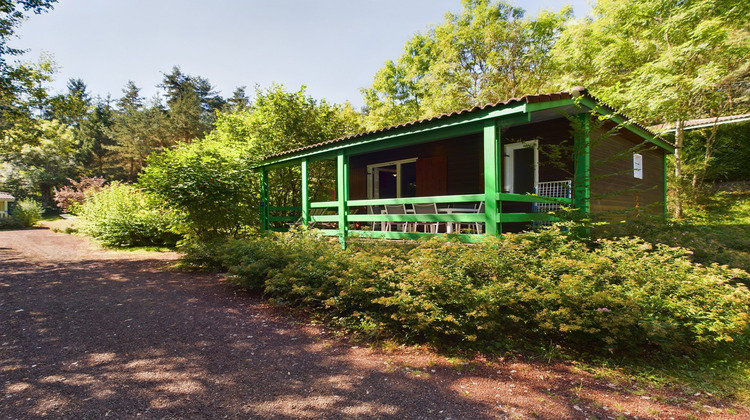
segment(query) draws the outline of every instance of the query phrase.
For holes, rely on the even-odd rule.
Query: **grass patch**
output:
[[[76,234],[80,233],[80,219],[76,218],[65,218],[58,216],[50,216],[38,222],[38,226],[50,229],[52,232],[70,234]]]

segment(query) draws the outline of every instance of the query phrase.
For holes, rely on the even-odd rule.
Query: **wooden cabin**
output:
[[[0,219],[9,218],[9,208],[8,204],[16,199],[11,194],[3,192],[0,192]]]
[[[412,238],[439,233],[452,233],[465,240],[478,239],[479,235],[518,231],[556,220],[556,212],[563,206],[588,214],[600,214],[612,219],[633,211],[659,214],[666,213],[666,155],[675,151],[673,146],[588,93],[584,88],[574,88],[570,92],[530,95],[312,145],[266,157],[257,169],[261,179],[261,225],[264,230],[283,230],[288,224],[296,222],[321,228],[327,234],[339,236],[342,240],[351,235],[387,238]],[[270,193],[269,180],[274,170],[299,166],[299,200],[293,205],[279,206]],[[333,175],[327,188],[320,188],[322,180],[310,176],[312,166],[328,163]]]

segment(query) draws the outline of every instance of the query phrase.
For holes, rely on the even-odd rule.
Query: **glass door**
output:
[[[504,192],[519,194],[534,193],[539,180],[538,165],[538,141],[529,141],[505,145],[504,168]]]
[[[391,198],[412,197],[416,196],[416,158],[404,160],[380,163],[367,166],[368,190],[368,198]]]

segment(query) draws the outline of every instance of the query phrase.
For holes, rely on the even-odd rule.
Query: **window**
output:
[[[643,179],[643,159],[641,154],[634,154],[633,157],[633,174],[634,178],[641,179]]]
[[[367,193],[368,198],[391,198],[412,197],[416,197],[416,164],[417,158],[380,163],[367,166]]]

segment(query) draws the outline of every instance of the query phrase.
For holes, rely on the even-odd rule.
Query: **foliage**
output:
[[[113,123],[107,134],[114,140],[113,144],[104,147],[116,156],[116,161],[112,163],[124,174],[127,180],[134,181],[144,165],[146,159],[152,152],[174,144],[166,141],[167,133],[167,117],[162,104],[158,101],[153,101],[146,106],[141,105],[141,99],[138,95],[138,88],[131,83],[127,86],[129,90],[119,103],[118,111],[113,118]]]
[[[254,104],[243,111],[218,114],[214,130],[203,139],[152,155],[139,181],[144,188],[158,196],[167,205],[184,216],[186,233],[203,241],[221,237],[238,237],[257,229],[259,201],[259,185],[257,176],[249,169],[266,155],[353,133],[360,128],[358,115],[348,106],[331,105],[324,101],[319,102],[306,95],[303,88],[293,93],[286,92],[281,85],[265,90],[257,89]],[[299,168],[285,168],[272,172],[273,188],[271,193],[276,205],[292,205],[299,200]],[[318,181],[310,184],[310,190],[313,197],[321,190],[332,184],[333,172],[328,166],[311,166],[310,177]]]
[[[0,0],[0,63],[4,64],[4,60],[3,56],[14,55],[20,55],[22,51],[8,46],[8,42],[14,37],[16,28],[26,18],[26,14],[30,12],[35,14],[39,14],[53,8],[53,4],[58,0],[23,0],[19,1],[13,0]]]
[[[362,91],[369,109],[368,122],[369,128],[377,128],[446,112],[495,102],[526,93],[537,93],[548,85],[552,76],[549,53],[563,25],[571,15],[571,9],[567,7],[556,13],[545,11],[539,13],[535,19],[524,18],[525,11],[502,1],[480,0],[462,0],[463,10],[459,15],[448,13],[443,23],[430,29],[424,34],[418,34],[406,43],[404,54],[395,63],[389,60],[375,76],[372,86]]]
[[[686,132],[684,144],[684,159],[686,175],[702,175],[705,180],[709,182],[737,181],[750,180],[750,165],[746,165],[750,158],[750,149],[746,145],[750,144],[750,121],[741,123],[735,123],[718,126],[713,149],[704,162],[707,150],[707,140],[711,135],[710,129],[693,130]]]
[[[0,0],[0,104],[2,111],[0,115],[0,134],[15,124],[22,123],[30,118],[28,104],[30,98],[40,96],[39,82],[45,80],[49,69],[40,69],[28,64],[10,64],[6,62],[6,57],[22,55],[23,50],[11,47],[7,44],[16,36],[15,31],[27,17],[28,13],[40,14],[52,9],[57,0],[25,0],[21,1],[7,0]]]
[[[625,222],[603,226],[592,232],[599,237],[639,236],[650,242],[685,248],[691,251],[693,261],[704,264],[718,263],[750,272],[750,191],[720,191],[702,198],[702,202],[694,204],[686,209],[686,218],[682,220],[665,220],[661,218],[642,217]]]
[[[470,346],[498,343],[500,339],[554,343],[598,353],[635,353],[652,350],[668,354],[686,354],[733,346],[748,331],[750,294],[745,286],[733,284],[738,280],[748,278],[748,273],[716,265],[704,266],[691,262],[687,249],[653,245],[636,238],[600,240],[590,246],[555,229],[538,232],[490,237],[478,245],[460,245],[440,237],[419,244],[410,250],[386,244],[344,250],[313,232],[282,234],[233,243],[218,252],[234,281],[246,287],[263,288],[268,296],[290,304],[322,309],[343,323],[377,335],[384,332],[433,343],[462,342]]]
[[[248,112],[242,116],[250,139],[251,156],[258,161],[262,158],[272,154],[354,134],[363,131],[361,119],[349,104],[341,105],[330,104],[324,100],[318,101],[306,94],[304,86],[298,92],[287,92],[282,85],[274,85],[266,90],[256,89],[256,98]],[[299,167],[288,167],[271,171],[270,175],[271,187],[270,194],[276,206],[289,206],[298,205],[301,194],[300,173]],[[332,165],[311,165],[308,176],[311,180],[309,194],[314,199],[332,188],[335,179]]]
[[[598,0],[593,10],[593,18],[586,18],[568,26],[554,48],[553,55],[562,75],[560,86],[583,84],[596,91],[598,96],[636,119],[658,122],[676,122],[674,169],[675,175],[674,214],[682,218],[683,191],[686,185],[683,165],[684,121],[693,118],[712,117],[743,112],[750,108],[747,94],[750,74],[746,58],[750,52],[750,6],[747,2],[729,1]]]
[[[122,174],[115,163],[119,159],[112,148],[116,145],[115,140],[112,136],[112,130],[115,123],[115,111],[108,100],[96,99],[93,104],[91,110],[84,120],[75,128],[74,135],[78,148],[78,160],[82,165],[87,176],[98,176],[110,179],[122,179]]]
[[[707,115],[710,107],[731,97],[733,84],[743,73],[742,67],[749,48],[747,27],[750,17],[750,7],[746,3],[733,1],[644,1],[598,0],[592,13],[596,18],[583,19],[567,27],[555,48],[557,63],[567,76],[567,83],[581,83],[596,88],[599,96],[637,118],[664,116],[667,122]]]
[[[165,90],[166,102],[169,109],[170,133],[174,138],[174,142],[187,141],[201,137],[210,130],[212,124],[216,118],[216,111],[221,110],[227,101],[215,92],[214,88],[208,80],[199,76],[194,76],[183,73],[179,66],[174,66],[171,73],[165,75],[161,87]]]
[[[217,136],[181,145],[173,149],[152,155],[148,160],[148,165],[140,178],[141,185],[148,191],[154,194],[166,205],[181,213],[189,235],[203,240],[226,236],[233,237],[243,234],[247,228],[257,223],[258,207],[253,197],[257,196],[256,184],[252,181],[253,173],[250,171],[246,144]]]
[[[30,198],[25,198],[17,202],[11,211],[11,217],[22,227],[30,227],[37,223],[41,218],[44,210],[41,204]]]
[[[4,218],[0,218],[0,230],[13,229],[17,229],[22,227],[20,223],[18,221],[11,217],[2,217]]]
[[[86,198],[92,196],[101,189],[105,182],[104,177],[81,177],[79,182],[72,179],[67,179],[71,185],[62,186],[60,189],[54,188],[54,200],[63,213],[67,213],[76,214],[79,206],[83,204]]]
[[[17,189],[4,188],[9,190],[15,195],[21,197],[36,193],[41,194],[43,205],[51,204],[53,187],[60,184],[75,173],[78,167],[75,157],[75,142],[71,128],[55,120],[49,121],[36,121],[32,130],[14,128],[7,131],[5,136],[0,139],[0,145],[7,172],[0,180],[0,184],[14,184],[14,178],[19,179],[16,183]]]
[[[174,246],[181,236],[173,232],[173,228],[179,221],[174,213],[163,207],[158,199],[131,185],[114,182],[87,199],[80,212],[80,216],[84,221],[82,231],[100,241],[106,246],[115,247],[150,246]]]
[[[68,93],[54,96],[48,99],[47,109],[44,110],[46,114],[45,119],[55,119],[67,125],[74,127],[78,127],[87,117],[92,105],[92,99],[87,91],[87,87],[85,83],[82,79],[70,79],[67,84]]]

